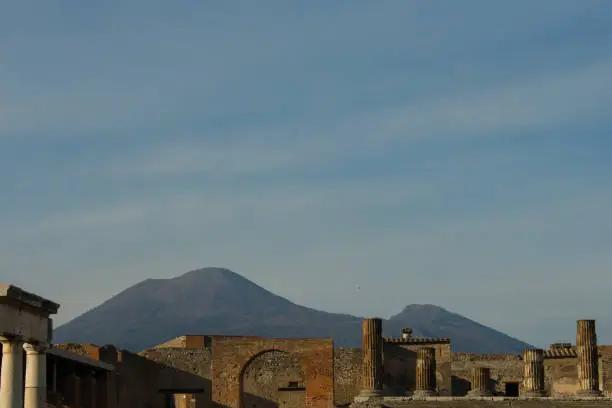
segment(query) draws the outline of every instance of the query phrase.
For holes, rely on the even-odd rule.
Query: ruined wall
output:
[[[333,393],[333,343],[331,339],[266,339],[261,337],[221,336],[208,336],[190,335],[177,338],[140,353],[140,355],[155,362],[182,372],[197,376],[206,381],[206,392],[197,396],[197,407],[219,406],[238,407],[241,399],[245,407],[287,406],[307,400],[313,406],[331,406]],[[171,375],[159,376],[160,388],[179,388],[170,381],[176,381],[177,377],[176,372]],[[240,378],[244,380],[241,388]]]
[[[451,398],[447,399],[443,398],[420,401],[396,401],[384,400],[384,407],[395,408],[487,408],[587,408],[611,407],[612,401],[609,399],[593,400],[586,401],[582,400],[556,400],[552,399],[534,400],[506,399],[502,397],[496,397],[479,400],[475,400],[458,398]],[[366,403],[355,404],[355,408],[368,407]]]
[[[505,395],[505,384],[509,382],[521,384],[523,376],[523,361],[521,355],[509,354],[489,354],[463,353],[453,352],[451,368],[452,376],[452,396],[464,396],[471,388],[472,367],[486,367],[490,368],[491,380],[490,388],[497,395]]]
[[[172,390],[179,391],[184,390],[185,394],[177,395],[177,399],[187,399],[196,398],[195,406],[199,408],[212,406],[212,393],[211,376],[212,352],[210,348],[200,348],[165,347],[145,350],[138,354],[160,365],[157,376],[157,387],[161,390]],[[195,390],[201,390],[201,392],[191,392]]]
[[[252,359],[263,353],[271,351],[279,351],[287,353],[297,358],[304,372],[305,394],[306,405],[313,407],[329,407],[333,405],[333,343],[331,339],[270,339],[247,337],[234,337],[214,336],[212,344],[212,393],[213,403],[226,407],[240,408],[240,404],[243,397],[240,382],[241,377]]]
[[[187,344],[187,336],[180,336],[160,344],[153,347],[152,346],[153,349],[162,348],[186,348]]]
[[[602,385],[605,396],[612,396],[612,346],[608,345],[599,346],[600,360],[600,382]]]
[[[401,395],[406,393],[406,391],[414,391],[416,384],[416,352],[419,348],[426,347],[430,347],[436,349],[436,389],[440,396],[451,396],[452,377],[451,372],[451,348],[449,342],[440,342],[426,341],[427,339],[413,339],[409,341],[403,341],[398,338],[395,342],[385,341],[384,346],[384,379],[385,387],[397,395]]]
[[[464,396],[471,387],[471,368],[478,366],[488,367],[491,371],[492,389],[496,395],[505,395],[505,383],[512,382],[518,383],[522,392],[523,363],[522,357],[518,355],[499,354],[453,353],[452,371],[453,379],[453,396]],[[574,396],[579,388],[577,366],[577,361],[572,350],[555,353],[547,350],[547,356],[544,361],[545,373],[545,387],[547,395],[558,396]],[[599,360],[600,389],[609,395],[612,390],[612,348],[607,349],[608,346],[602,346],[601,356]]]
[[[361,371],[362,365],[362,350],[359,348],[336,348],[334,351],[334,402],[336,406],[344,406],[352,403],[356,395],[360,392],[362,385],[362,375]]]
[[[100,347],[92,344],[86,343],[60,343],[52,345],[55,348],[60,349],[79,355],[83,356],[88,357],[95,360],[99,360],[99,351]]]
[[[153,347],[154,349],[161,348],[190,348],[194,349],[199,348],[211,348],[212,339],[217,336],[213,335],[183,335],[185,336],[180,336],[158,345]]]
[[[577,358],[566,357],[564,358],[549,358],[545,359],[545,379],[546,389],[549,395],[561,396],[565,395],[570,396],[575,395],[579,389],[577,363]]]

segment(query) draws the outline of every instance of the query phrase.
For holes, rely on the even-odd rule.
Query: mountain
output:
[[[83,342],[98,344],[113,344],[132,351],[138,351],[186,334],[256,335],[268,337],[332,337],[338,346],[359,347],[361,339],[361,318],[349,315],[324,312],[299,305],[272,293],[230,270],[222,268],[202,268],[171,279],[148,279],[128,288],[122,292],[58,328],[54,332],[54,343]],[[412,327],[415,335],[433,337],[451,337],[455,351],[511,353],[520,352],[527,344],[434,305],[412,305],[406,307],[401,313],[383,322],[385,336],[399,336],[403,327]]]
[[[451,343],[455,351],[486,353],[521,353],[524,349],[532,346],[496,330],[483,325],[465,317],[434,305],[419,305],[413,304],[405,307],[402,312],[389,318],[389,324],[404,327],[412,327],[414,336],[427,337],[447,337],[451,339]]]

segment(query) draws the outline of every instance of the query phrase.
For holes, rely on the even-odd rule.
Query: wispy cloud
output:
[[[365,156],[424,140],[489,138],[504,136],[525,130],[531,131],[551,128],[578,121],[604,119],[612,115],[612,83],[609,78],[612,67],[612,60],[601,60],[568,72],[562,72],[554,75],[441,98],[416,100],[407,105],[357,113],[320,123],[302,121],[257,129],[239,129],[215,138],[216,142],[209,142],[204,135],[191,137],[189,141],[163,142],[147,149],[121,153],[100,165],[93,165],[93,171],[101,171],[113,176],[152,176],[203,173],[213,176],[231,176],[296,168],[332,161],[336,158]]]

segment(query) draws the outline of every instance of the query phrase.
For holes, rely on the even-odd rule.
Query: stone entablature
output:
[[[544,350],[544,358],[548,359],[551,358],[577,358],[577,353],[576,349],[573,345],[571,348],[563,348]],[[598,352],[598,357],[602,358],[603,354],[600,352]]]
[[[573,348],[558,348],[546,350],[544,352],[544,358],[548,359],[549,358],[576,358],[577,356],[576,349],[572,347]]]
[[[50,315],[57,314],[60,305],[40,296],[26,291],[16,286],[7,284],[0,284],[0,301],[9,302],[13,301],[17,303],[21,306],[25,305],[34,308],[38,312],[44,314],[48,317]]]

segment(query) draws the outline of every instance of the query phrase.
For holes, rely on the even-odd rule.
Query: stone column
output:
[[[5,408],[23,408],[23,397],[24,393],[23,386],[23,351],[22,347],[23,343],[22,339],[16,336],[0,336],[0,342],[2,345],[2,364],[0,378],[0,407]]]
[[[599,383],[598,353],[595,322],[595,320],[577,320],[577,327],[576,350],[577,353],[579,389],[578,394],[589,396],[600,396]]]
[[[81,391],[82,384],[81,379],[77,372],[76,364],[72,363],[73,367],[69,367],[72,371],[67,372],[62,376],[61,381],[62,385],[61,390],[62,395],[67,404],[72,407],[80,407],[82,404],[82,389]]]
[[[362,390],[359,396],[381,396],[383,389],[383,356],[382,319],[378,318],[369,318],[362,321],[362,351],[363,355],[362,370]]]
[[[541,397],[545,395],[544,368],[544,350],[540,349],[526,349],[523,353],[524,371],[523,386],[524,390],[523,395],[527,397]]]
[[[491,396],[492,394],[489,387],[490,379],[490,369],[486,367],[474,367],[472,371],[472,388],[468,394],[468,396],[479,397],[487,396]]]
[[[435,395],[436,385],[436,371],[435,348],[421,348],[417,350],[416,373],[416,388],[413,397],[426,397]]]
[[[90,371],[84,379],[86,382],[85,387],[85,391],[84,402],[88,408],[97,408],[98,395],[97,390],[97,386],[96,371]]]
[[[24,402],[24,408],[46,408],[47,389],[46,391],[47,381],[46,352],[47,345],[43,343],[25,343],[23,347],[26,353],[25,397]]]

